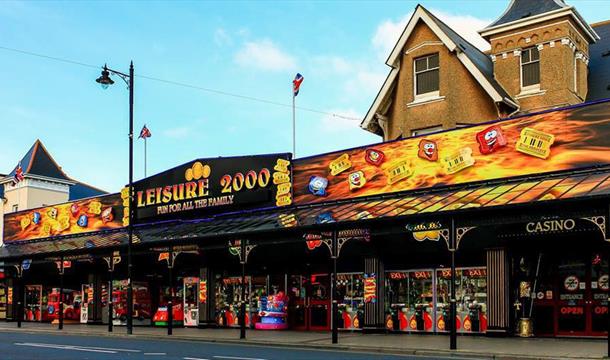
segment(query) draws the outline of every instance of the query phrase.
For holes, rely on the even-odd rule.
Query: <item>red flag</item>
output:
[[[16,184],[21,181],[24,180],[24,176],[23,171],[21,165],[21,163],[20,162],[15,170],[15,172],[13,178],[13,183]]]
[[[298,95],[301,84],[303,82],[304,78],[300,73],[297,73],[294,80],[293,81],[293,96],[295,96],[296,97]]]
[[[151,137],[152,135],[150,131],[147,127],[148,126],[144,125],[140,133],[139,138],[143,138],[145,139]]]

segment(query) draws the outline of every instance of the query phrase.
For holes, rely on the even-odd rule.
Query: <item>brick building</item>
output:
[[[362,128],[381,136],[386,140],[415,136],[511,116],[602,99],[610,97],[610,21],[589,25],[574,7],[561,0],[512,0],[502,15],[479,33],[491,46],[490,51],[482,52],[419,4],[385,63],[392,69],[361,124]]]

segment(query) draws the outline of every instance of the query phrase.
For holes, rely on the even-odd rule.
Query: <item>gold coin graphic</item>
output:
[[[210,176],[211,170],[210,166],[206,164],[206,165],[203,166],[202,173],[203,178],[206,178]]]
[[[201,164],[202,163],[198,161],[194,163],[192,167],[193,178],[196,180],[200,179],[203,173],[203,165]]]
[[[191,181],[193,178],[193,170],[190,168],[188,168],[185,173],[185,178],[187,181]]]

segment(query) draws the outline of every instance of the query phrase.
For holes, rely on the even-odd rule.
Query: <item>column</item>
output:
[[[488,321],[487,336],[506,336],[510,331],[510,313],[511,315],[510,302],[509,260],[506,248],[493,248],[486,250],[487,272],[487,315]]]

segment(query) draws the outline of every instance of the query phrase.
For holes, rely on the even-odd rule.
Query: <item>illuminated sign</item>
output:
[[[511,177],[538,174],[610,164],[610,102],[603,102],[579,107],[553,111],[431,134],[421,137],[409,138],[293,160],[294,204],[327,202],[374,195]],[[354,176],[367,180],[354,187]]]
[[[376,293],[377,287],[377,278],[375,273],[369,274],[364,274],[364,303],[376,303],[377,299]]]
[[[292,204],[292,190],[290,160],[290,154],[200,159],[174,168],[140,181],[134,184],[135,200],[135,220],[141,222],[146,220],[185,217],[194,217],[207,214],[241,210],[246,208],[284,206]]]
[[[7,214],[4,217],[4,242],[7,243],[45,238],[56,236],[79,234],[96,231],[114,229],[122,227],[123,209],[121,197],[118,193],[105,196],[91,198],[45,207]]]

